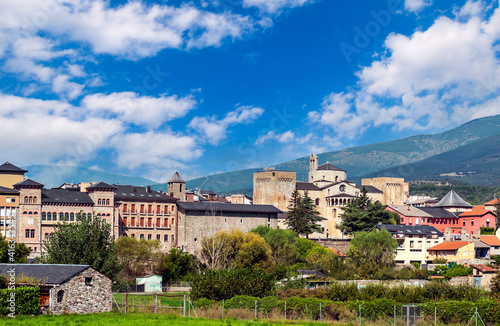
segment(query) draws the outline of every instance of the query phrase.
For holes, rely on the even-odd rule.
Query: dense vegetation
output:
[[[496,187],[491,187],[470,185],[456,182],[453,182],[453,185],[447,186],[438,186],[433,184],[429,184],[416,186],[410,186],[410,193],[413,195],[426,195],[439,198],[444,197],[450,190],[454,190],[458,194],[465,200],[474,205],[480,205],[493,199],[496,193],[498,198],[500,195],[500,186]]]

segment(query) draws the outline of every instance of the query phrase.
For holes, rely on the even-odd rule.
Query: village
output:
[[[351,259],[354,231],[343,225],[344,210],[362,198],[378,205],[387,213],[398,218],[390,223],[383,223],[384,219],[372,220],[367,234],[385,230],[394,240],[393,256],[387,266],[392,270],[411,269],[426,270],[419,283],[445,279],[435,268],[461,266],[467,269],[466,273],[446,279],[451,284],[465,285],[489,291],[498,272],[498,258],[500,254],[500,242],[497,225],[498,198],[474,207],[452,190],[441,199],[410,196],[408,182],[401,178],[383,178],[363,179],[360,186],[346,179],[348,172],[327,162],[319,165],[317,155],[310,154],[308,182],[297,182],[295,172],[277,170],[270,168],[254,173],[254,197],[239,194],[221,197],[212,191],[186,189],[186,183],[178,172],[170,178],[167,191],[153,191],[150,186],[112,185],[97,181],[63,184],[59,187],[47,189],[40,183],[25,176],[27,171],[7,162],[0,166],[0,231],[4,239],[22,244],[28,249],[27,264],[15,264],[15,273],[20,279],[45,280],[40,293],[40,310],[52,313],[85,313],[108,312],[113,309],[112,286],[116,281],[89,265],[49,263],[40,264],[47,252],[47,245],[61,224],[77,224],[83,219],[96,217],[109,226],[109,235],[113,242],[125,238],[148,242],[156,242],[155,250],[166,253],[176,251],[192,257],[209,268],[222,269],[245,265],[231,263],[227,257],[223,265],[214,264],[217,258],[207,254],[207,239],[215,239],[223,234],[242,237],[261,228],[284,231],[291,228],[293,197],[308,198],[316,213],[314,221],[308,221],[314,227],[303,234],[297,229],[297,234],[327,253],[324,257],[333,257],[334,261]],[[160,293],[174,289],[168,283],[187,278],[169,279],[153,273],[158,270],[149,261],[136,273],[137,277],[122,291]],[[346,278],[342,276],[335,278],[324,274],[331,266],[305,263],[293,271],[308,281],[302,286],[309,287],[326,286]],[[382,284],[377,275],[358,274],[355,278],[347,277],[360,286]],[[11,264],[0,264],[0,271],[8,280]],[[399,286],[404,283],[396,277],[390,286]],[[256,259],[249,265],[262,266],[263,262]],[[313,265],[317,266],[318,270],[307,270]],[[363,246],[377,246],[366,242]],[[192,289],[180,287],[179,291]],[[350,268],[341,264],[340,269]]]

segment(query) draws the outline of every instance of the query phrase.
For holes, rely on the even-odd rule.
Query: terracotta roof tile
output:
[[[498,272],[498,269],[497,269],[487,266],[480,264],[475,265],[471,264],[470,267],[477,269],[484,273],[494,273]]]
[[[428,249],[429,250],[456,250],[461,248],[473,242],[461,241],[454,241],[452,242],[444,242]]]
[[[480,240],[485,243],[491,246],[500,246],[500,240],[497,236],[493,235],[482,235],[481,237],[480,235]]]
[[[492,213],[490,211],[486,210],[484,205],[476,205],[478,206],[474,206],[471,211],[464,212],[459,215],[460,217],[475,216],[482,216],[488,213]]]
[[[500,198],[496,198],[498,199],[494,199],[485,203],[485,205],[494,205],[499,202],[500,202]]]

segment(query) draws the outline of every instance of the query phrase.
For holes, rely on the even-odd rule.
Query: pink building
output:
[[[477,235],[480,227],[491,227],[495,228],[496,224],[496,216],[492,211],[486,210],[484,205],[477,205],[479,206],[474,206],[472,210],[467,212],[461,213],[459,216],[459,223],[460,227],[467,229],[466,234]]]

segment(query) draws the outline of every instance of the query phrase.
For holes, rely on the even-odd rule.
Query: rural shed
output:
[[[45,311],[49,308],[51,313],[57,314],[64,313],[85,313],[108,312],[112,310],[112,291],[111,293],[112,280],[103,274],[88,265],[43,264],[0,264],[0,275],[10,276],[9,272],[14,273],[16,278],[20,282],[25,281],[27,285],[32,284],[38,284],[40,287],[40,302],[41,310]]]
[[[151,274],[153,275],[149,275],[136,278],[136,284],[139,285],[144,285],[144,292],[162,292],[162,276]]]

